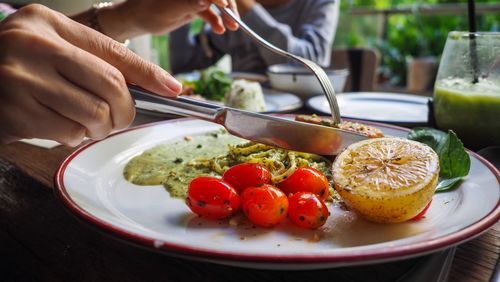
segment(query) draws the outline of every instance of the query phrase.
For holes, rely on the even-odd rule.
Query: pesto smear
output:
[[[205,167],[196,166],[190,163],[193,160],[199,158],[211,158],[226,154],[228,150],[228,145],[242,143],[247,141],[233,136],[224,131],[217,131],[205,135],[189,137],[184,138],[168,144],[160,145],[144,152],[140,155],[135,157],[128,162],[124,170],[124,176],[126,180],[137,185],[163,185],[172,197],[185,198],[187,193],[187,189],[190,181],[197,176],[217,176],[219,175]]]

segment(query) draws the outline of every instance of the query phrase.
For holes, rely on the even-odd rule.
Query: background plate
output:
[[[408,94],[369,92],[353,92],[351,93],[344,93],[336,95],[342,117],[364,120],[382,122],[396,124],[426,124],[428,121],[428,108],[427,103],[430,98]],[[321,95],[312,97],[306,102],[306,106],[314,110],[324,114],[330,114],[330,109],[326,97]]]
[[[302,100],[294,94],[262,87],[262,89],[266,106],[266,110],[262,113],[285,113],[299,109],[303,106]],[[146,114],[163,113],[168,113],[162,105],[138,100],[136,102],[136,108]],[[268,79],[265,75],[252,73],[238,72],[229,74],[233,77],[239,79],[245,79],[262,83]],[[199,79],[200,73],[198,72],[191,72],[187,73],[182,73],[175,76],[178,79],[190,81]]]
[[[304,105],[300,98],[292,94],[274,90],[265,88],[262,88],[265,102],[266,106],[266,110],[262,113],[285,113],[299,109]],[[136,108],[140,110],[145,114],[152,113],[169,113],[163,105],[139,100],[136,100]]]
[[[130,129],[116,134],[106,139],[91,143],[77,150],[62,163],[55,176],[55,190],[59,198],[69,210],[83,220],[121,239],[173,255],[194,259],[230,265],[267,269],[281,269],[291,270],[324,268],[389,261],[421,255],[452,246],[474,237],[498,221],[500,211],[499,204],[500,188],[498,171],[480,157],[471,153],[471,173],[458,189],[447,193],[436,194],[426,217],[421,221],[389,225],[374,224],[357,217],[354,213],[331,207],[331,216],[324,227],[318,230],[304,230],[293,226],[287,221],[272,229],[253,228],[249,225],[231,227],[227,221],[206,221],[192,214],[182,200],[172,198],[162,186],[137,186],[127,182],[121,175],[125,164],[133,157],[154,146],[178,140],[187,135],[203,134],[222,127],[204,121],[185,119],[179,119]],[[377,125],[386,135],[405,136],[406,130],[385,125]],[[320,241],[313,240],[317,236],[321,237]]]

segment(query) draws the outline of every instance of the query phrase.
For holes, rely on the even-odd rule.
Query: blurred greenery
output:
[[[151,39],[151,45],[154,50],[156,50],[157,54],[157,62],[163,69],[168,70],[170,69],[169,53],[168,42],[168,36],[166,35],[153,35]]]
[[[356,8],[383,9],[402,7],[412,7],[416,8],[421,5],[434,5],[448,3],[464,3],[468,1],[446,0],[442,1],[432,0],[421,0],[417,1],[405,0],[343,0],[341,4],[341,16],[333,48],[371,47],[378,49],[382,59],[379,71],[384,76],[390,79],[391,84],[402,85],[406,82],[406,62],[413,57],[440,56],[444,46],[448,32],[454,30],[468,30],[467,16],[463,14],[451,15],[424,15],[417,12],[409,14],[395,14],[388,16],[386,36],[383,36],[383,15],[372,15],[347,16],[351,10]],[[477,31],[497,31],[500,24],[500,12],[480,15],[477,16]],[[486,1],[476,1],[477,4],[486,2],[497,3],[499,0],[488,0]]]

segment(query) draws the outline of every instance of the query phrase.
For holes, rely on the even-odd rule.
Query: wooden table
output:
[[[191,281],[393,281],[408,281],[401,278],[427,258],[425,257],[384,264],[323,270],[290,272],[246,269],[185,260],[151,252],[114,239],[81,222],[68,213],[54,196],[52,178],[58,166],[74,149],[59,147],[52,149],[45,149],[18,142],[0,147],[0,280],[5,281]],[[500,250],[500,222],[473,240],[458,246],[448,281],[489,281],[498,262]],[[156,118],[140,116],[136,123],[150,122]]]

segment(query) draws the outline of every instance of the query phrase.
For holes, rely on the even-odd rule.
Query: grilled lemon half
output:
[[[332,174],[335,188],[343,199],[346,205],[368,220],[380,223],[394,223],[406,221],[417,215],[430,201],[434,193],[438,181],[439,169],[439,160],[437,154],[427,145],[417,142],[400,138],[376,138],[362,141],[351,145],[338,155],[332,167]]]

